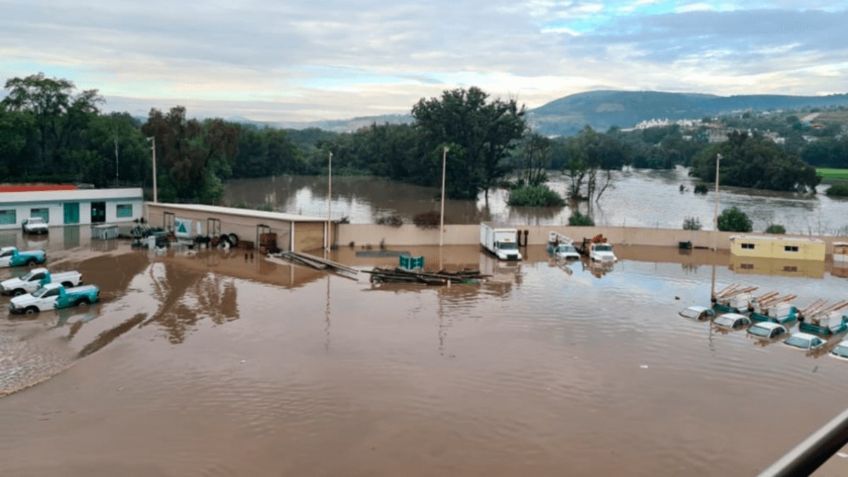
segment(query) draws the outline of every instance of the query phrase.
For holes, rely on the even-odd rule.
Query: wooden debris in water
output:
[[[465,269],[454,272],[443,270],[435,272],[430,272],[410,270],[401,268],[378,268],[372,270],[363,272],[370,274],[372,283],[420,283],[428,285],[447,285],[450,283],[460,283],[488,278],[490,276],[482,274],[477,270]]]
[[[338,274],[347,278],[356,278],[349,276],[358,274],[358,270],[328,259],[304,253],[287,251],[269,255],[269,257],[283,259],[295,264],[312,268],[318,270],[327,270]]]

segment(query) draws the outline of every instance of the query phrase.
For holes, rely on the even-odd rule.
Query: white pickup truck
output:
[[[44,219],[40,217],[31,217],[24,220],[21,227],[23,232],[29,234],[44,234],[48,233],[49,229],[48,223]]]
[[[0,282],[0,293],[7,295],[19,296],[28,293],[32,293],[42,286],[51,283],[58,283],[68,288],[79,286],[82,282],[81,275],[79,272],[75,271],[64,272],[52,274],[45,268],[36,268],[19,278],[13,278]]]

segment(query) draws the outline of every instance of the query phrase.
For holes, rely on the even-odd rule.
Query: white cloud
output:
[[[647,15],[640,8],[656,0],[607,3],[561,0],[426,2],[364,0],[354,3],[338,0],[316,3],[303,1],[272,2],[249,0],[180,5],[164,0],[149,0],[145,3],[84,0],[64,0],[6,3],[0,0],[0,79],[40,72],[72,79],[81,87],[98,88],[114,101],[110,106],[154,104],[163,107],[179,102],[205,114],[238,115],[263,119],[321,119],[407,111],[419,97],[436,95],[444,88],[475,84],[499,96],[516,96],[531,106],[597,86],[625,89],[669,88],[717,93],[770,92],[803,93],[844,90],[848,46],[848,14],[844,11],[799,11],[779,1],[769,10],[752,11],[717,3],[716,11],[703,11],[707,4],[689,3],[681,14]]]

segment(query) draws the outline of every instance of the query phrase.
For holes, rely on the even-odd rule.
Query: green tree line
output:
[[[298,131],[235,123],[219,119],[194,120],[181,105],[164,112],[153,108],[143,121],[126,113],[104,113],[101,109],[104,101],[97,90],[79,90],[68,80],[38,74],[5,81],[6,96],[0,103],[0,174],[6,182],[87,182],[98,187],[125,185],[151,187],[151,147],[155,139],[160,200],[217,203],[222,198],[224,182],[229,179],[289,174],[325,174],[328,155],[332,152],[334,173],[375,175],[417,184],[436,186],[441,183],[441,161],[444,148],[448,148],[447,194],[454,198],[473,198],[498,186],[535,187],[518,195],[533,203],[558,202],[543,190],[549,171],[564,171],[570,183],[566,194],[574,199],[597,200],[612,182],[610,171],[627,165],[639,168],[669,168],[679,165],[693,166],[693,173],[704,180],[712,180],[715,153],[723,153],[727,161],[721,177],[726,184],[782,190],[805,189],[817,183],[815,175],[802,159],[824,165],[842,164],[845,142],[821,142],[798,155],[758,137],[736,137],[725,143],[711,146],[703,135],[685,136],[678,126],[629,131],[614,128],[604,133],[587,127],[574,137],[548,138],[535,134],[528,125],[526,109],[512,100],[493,98],[477,87],[444,91],[439,97],[423,98],[411,107],[412,124],[375,124],[350,133],[333,133],[316,129]]]

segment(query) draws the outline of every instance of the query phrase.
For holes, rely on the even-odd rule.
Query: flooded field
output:
[[[695,182],[682,167],[671,171],[629,170],[615,173],[614,186],[606,192],[593,212],[597,225],[654,227],[680,229],[685,217],[698,217],[706,229],[712,228],[714,194],[697,195],[692,192]],[[734,188],[722,188],[722,207],[738,206],[752,218],[755,230],[762,231],[771,223],[781,223],[791,232],[807,234],[848,234],[848,200],[832,199],[823,194],[809,196]],[[439,190],[374,177],[335,177],[333,187],[333,217],[347,217],[354,223],[372,223],[381,215],[396,214],[409,223],[417,213],[438,210]],[[226,183],[226,201],[231,204],[268,205],[279,211],[324,216],[327,212],[327,179],[319,176],[282,176],[266,178],[236,180]],[[507,191],[495,190],[490,193],[488,205],[482,195],[476,200],[449,200],[446,206],[446,223],[474,223],[491,220],[501,223],[541,225],[566,224],[571,213],[569,208],[541,208],[507,207]],[[566,189],[566,178],[554,175],[549,185],[562,195]],[[686,192],[680,193],[679,186],[684,185]]]
[[[0,395],[0,446],[0,475],[30,476],[289,475],[753,475],[844,408],[848,391],[848,362],[796,351],[779,343],[762,346],[740,332],[726,333],[676,316],[683,306],[708,303],[713,269],[719,284],[738,282],[799,294],[802,303],[818,298],[846,299],[848,280],[831,268],[739,267],[726,255],[659,248],[619,248],[620,262],[609,270],[576,263],[565,269],[549,261],[543,248],[528,249],[526,263],[501,265],[471,247],[407,249],[435,265],[479,267],[493,277],[483,284],[434,288],[403,286],[372,287],[364,275],[357,281],[266,261],[245,251],[194,253],[173,250],[164,255],[131,250],[126,242],[88,242],[84,231],[69,240],[59,229],[45,243],[53,270],[80,269],[86,282],[101,286],[103,301],[95,306],[22,318],[0,318]],[[395,258],[365,257],[355,249],[340,249],[334,258],[360,268],[397,263]],[[848,460],[835,456],[820,475],[847,475]],[[7,234],[0,239],[26,246],[18,235]],[[3,268],[0,279],[25,272]]]

